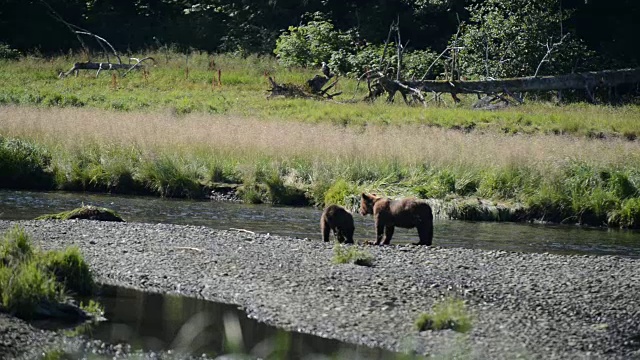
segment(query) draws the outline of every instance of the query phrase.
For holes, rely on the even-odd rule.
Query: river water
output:
[[[109,320],[81,328],[91,338],[114,344],[127,343],[138,349],[142,349],[147,352],[154,352],[171,350],[176,353],[189,354],[193,356],[204,354],[213,357],[234,352],[252,355],[257,358],[297,359],[330,357],[342,359],[399,359],[398,354],[379,348],[374,348],[346,343],[313,335],[286,331],[248,318],[244,310],[233,305],[219,303],[181,296],[143,292],[130,289],[103,285],[100,295],[95,298],[105,309],[105,317]]]
[[[111,208],[116,211],[127,221],[198,225],[219,229],[238,228],[257,232],[321,240],[319,222],[321,210],[310,208],[304,208],[238,204],[221,202],[122,196],[80,193],[13,191],[1,190],[0,195],[0,219],[11,220],[31,219],[40,215],[69,210],[86,204]],[[529,252],[543,252],[565,254],[614,255],[640,257],[640,232],[612,229],[588,228],[569,225],[548,225],[442,220],[436,219],[434,225],[434,245],[445,247],[456,247]],[[354,238],[359,241],[375,239],[373,219],[354,214],[356,229]],[[418,238],[415,229],[396,229],[392,243],[416,242]]]
[[[105,286],[95,299],[104,306],[108,321],[79,328],[88,337],[111,343],[125,342],[144,351],[172,350],[198,356],[203,353],[213,356],[237,351],[259,357],[274,357],[288,359],[314,358],[369,359],[396,359],[400,355],[384,350],[344,343],[311,335],[284,331],[248,318],[243,310],[231,305],[172,295],[146,293],[124,288]],[[69,210],[84,205],[108,207],[116,211],[127,221],[197,225],[220,229],[238,228],[258,232],[321,240],[319,229],[320,210],[316,209],[155,198],[105,195],[81,193],[13,191],[0,190],[0,220],[27,220],[45,214]],[[640,257],[640,232],[578,227],[504,223],[456,221],[436,219],[434,225],[434,246],[568,254],[612,255]],[[355,239],[359,241],[374,239],[373,218],[354,214],[356,229]],[[418,240],[415,229],[396,229],[392,243],[406,243]]]

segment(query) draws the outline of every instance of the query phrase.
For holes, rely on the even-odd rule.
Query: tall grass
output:
[[[14,139],[3,138],[0,132],[0,173],[3,174],[0,178],[0,187],[9,188],[25,188],[48,189],[52,187],[53,183],[53,175],[50,168],[51,158],[50,154],[43,148],[31,142]]]
[[[405,195],[443,199],[474,196],[501,202],[525,204],[528,208],[527,218],[612,226],[637,227],[637,202],[640,179],[640,144],[621,139],[598,140],[556,135],[515,135],[482,132],[466,133],[419,125],[391,125],[343,126],[196,114],[180,116],[164,113],[114,112],[92,109],[47,109],[6,106],[0,114],[0,133],[42,146],[50,157],[57,188],[123,192],[132,190],[167,196],[203,196],[204,190],[218,182],[243,183],[243,194],[249,202],[303,203],[302,197],[318,205],[342,202],[361,191],[371,191],[392,196]]]
[[[39,307],[49,307],[53,304],[64,301],[67,290],[79,295],[90,295],[94,288],[94,282],[88,266],[77,248],[69,248],[65,250],[44,252],[34,248],[31,244],[29,237],[22,228],[16,226],[4,233],[0,245],[0,310],[10,313],[22,318],[29,319],[37,315]]]

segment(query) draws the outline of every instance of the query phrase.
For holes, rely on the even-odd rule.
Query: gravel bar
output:
[[[59,249],[72,245],[77,245],[90,264],[98,282],[150,291],[179,294],[240,305],[254,318],[279,327],[363,345],[449,357],[506,359],[521,358],[546,359],[640,359],[640,259],[611,256],[574,256],[402,245],[362,248],[376,257],[372,267],[333,263],[333,246],[316,239],[300,239],[232,230],[217,230],[206,227],[134,223],[112,223],[81,220],[65,221],[0,221],[0,232],[19,223],[42,249]],[[461,334],[448,330],[418,332],[413,325],[420,313],[430,311],[435,303],[449,296],[463,298],[473,317],[473,328],[468,334]],[[0,329],[0,355],[7,337]]]

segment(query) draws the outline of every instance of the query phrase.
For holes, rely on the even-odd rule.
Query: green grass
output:
[[[164,110],[180,115],[196,112],[237,116],[250,116],[265,119],[283,119],[314,123],[328,123],[338,125],[392,124],[396,125],[419,124],[437,126],[449,129],[466,129],[529,134],[534,133],[569,134],[588,137],[599,135],[633,138],[640,134],[640,106],[632,105],[617,107],[576,104],[560,106],[544,103],[534,103],[500,111],[486,111],[472,110],[469,105],[475,100],[475,96],[466,97],[462,105],[408,107],[401,101],[389,105],[382,100],[373,104],[357,103],[344,104],[301,99],[267,99],[265,95],[270,87],[265,72],[274,77],[277,82],[302,84],[319,72],[312,69],[287,69],[279,66],[274,58],[253,56],[242,58],[227,54],[213,55],[194,53],[189,56],[189,78],[185,74],[186,56],[174,53],[168,55],[152,53],[159,61],[157,65],[149,68],[150,76],[143,76],[142,72],[131,73],[125,78],[116,78],[115,85],[109,73],[103,72],[97,79],[94,72],[81,72],[81,76],[58,79],[57,74],[82,58],[65,56],[54,58],[23,57],[18,61],[0,61],[0,104],[34,105],[48,107],[86,107],[121,111],[144,110]],[[340,101],[364,98],[366,83],[358,85],[355,79],[342,78],[337,89],[343,92]],[[222,86],[212,87],[212,79],[217,76],[217,68],[222,71]],[[216,69],[210,71],[208,62],[215,58]]]
[[[44,189],[50,189],[53,184],[53,178],[50,166],[51,160],[50,154],[43,148],[31,142],[12,138],[5,138],[0,135],[0,173],[4,174],[0,178],[0,187],[9,188]]]
[[[92,277],[87,264],[82,258],[77,248],[71,248],[61,251],[43,252],[33,248],[27,235],[24,230],[16,226],[5,233],[0,244],[0,310],[12,314],[21,318],[30,319],[36,316],[39,307],[64,301],[69,291],[79,294],[90,295],[94,285]]]
[[[454,218],[494,220],[532,220],[639,228],[640,151],[637,141],[629,141],[640,128],[640,106],[630,105],[617,107],[576,104],[561,106],[538,102],[500,111],[470,110],[471,96],[462,106],[414,107],[380,101],[373,104],[328,102],[300,99],[266,99],[266,71],[279,82],[302,83],[316,73],[312,70],[281,68],[271,57],[193,54],[189,59],[189,78],[185,73],[184,54],[152,54],[160,61],[147,78],[140,71],[116,80],[115,88],[108,73],[97,78],[90,73],[58,80],[57,73],[80,59],[68,57],[45,59],[27,56],[17,61],[0,61],[0,103],[8,104],[0,112],[0,173],[12,175],[2,177],[0,186],[202,198],[218,183],[238,184],[238,195],[249,203],[323,206],[331,203],[346,204],[361,190],[391,196],[413,196],[459,202]],[[477,198],[524,209],[521,213],[508,215],[490,213],[473,203]],[[353,79],[340,79],[340,88],[349,99],[357,86]],[[222,70],[222,86],[211,87],[211,80],[218,68]],[[216,71],[208,69],[210,59],[216,59]],[[362,83],[357,98],[364,95]],[[593,138],[603,134],[607,140]]]
[[[364,250],[359,249],[356,245],[352,245],[348,246],[336,243],[333,249],[334,254],[333,258],[333,262],[337,264],[344,264],[351,263],[356,265],[365,266],[372,266],[375,259],[370,253]]]
[[[467,310],[463,301],[459,299],[447,298],[435,304],[432,311],[428,313],[423,313],[416,319],[415,326],[419,331],[430,330],[436,330],[451,329],[457,332],[465,333],[471,330],[472,326],[472,320],[470,315]]]
[[[70,247],[62,251],[50,251],[42,255],[42,263],[45,269],[50,273],[54,275],[59,283],[63,284],[65,290],[80,296],[88,296],[92,294],[95,288],[93,278],[88,265],[84,260],[77,247]]]

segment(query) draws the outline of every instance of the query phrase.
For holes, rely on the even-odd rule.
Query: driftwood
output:
[[[272,86],[272,88],[268,90],[270,93],[269,98],[277,96],[306,98],[323,99],[332,99],[336,96],[342,94],[342,92],[338,92],[330,94],[327,92],[331,89],[339,82],[336,76],[335,79],[332,83],[325,87],[325,86],[333,76],[329,77],[325,76],[317,75],[314,78],[307,81],[306,86],[302,86],[295,84],[277,84],[273,78],[269,76],[268,79]]]
[[[400,92],[407,103],[411,103],[410,99],[425,104],[422,92],[449,93],[457,103],[459,101],[456,94],[505,94],[520,103],[524,101],[514,94],[532,91],[544,91],[574,89],[579,90],[585,90],[591,101],[595,101],[593,94],[594,89],[600,87],[614,87],[619,85],[640,83],[640,68],[632,69],[609,70],[579,73],[555,76],[528,77],[479,81],[447,80],[437,80],[405,81],[393,80],[379,72],[371,78],[375,79],[365,100],[373,100],[384,93],[388,94],[387,101],[392,101],[396,92]],[[495,95],[499,98],[506,101],[505,97],[501,95]]]
[[[75,63],[69,71],[60,73],[59,76],[61,78],[68,76],[72,73],[77,77],[79,70],[97,70],[96,78],[102,70],[126,70],[122,76],[126,76],[129,72],[135,69],[145,66],[144,61],[150,60],[155,64],[155,60],[151,57],[147,57],[142,59],[132,58],[130,59],[136,61],[134,64],[127,64],[104,62],[79,62]]]
[[[514,93],[519,92],[576,89],[584,89],[591,91],[596,87],[613,87],[618,85],[640,83],[640,68],[633,69],[608,70],[593,72],[587,72],[556,76],[528,77],[483,81],[442,81],[438,80],[416,81],[411,81],[404,83],[409,87],[426,91],[446,93],[477,93],[484,94],[499,93],[507,91]]]

